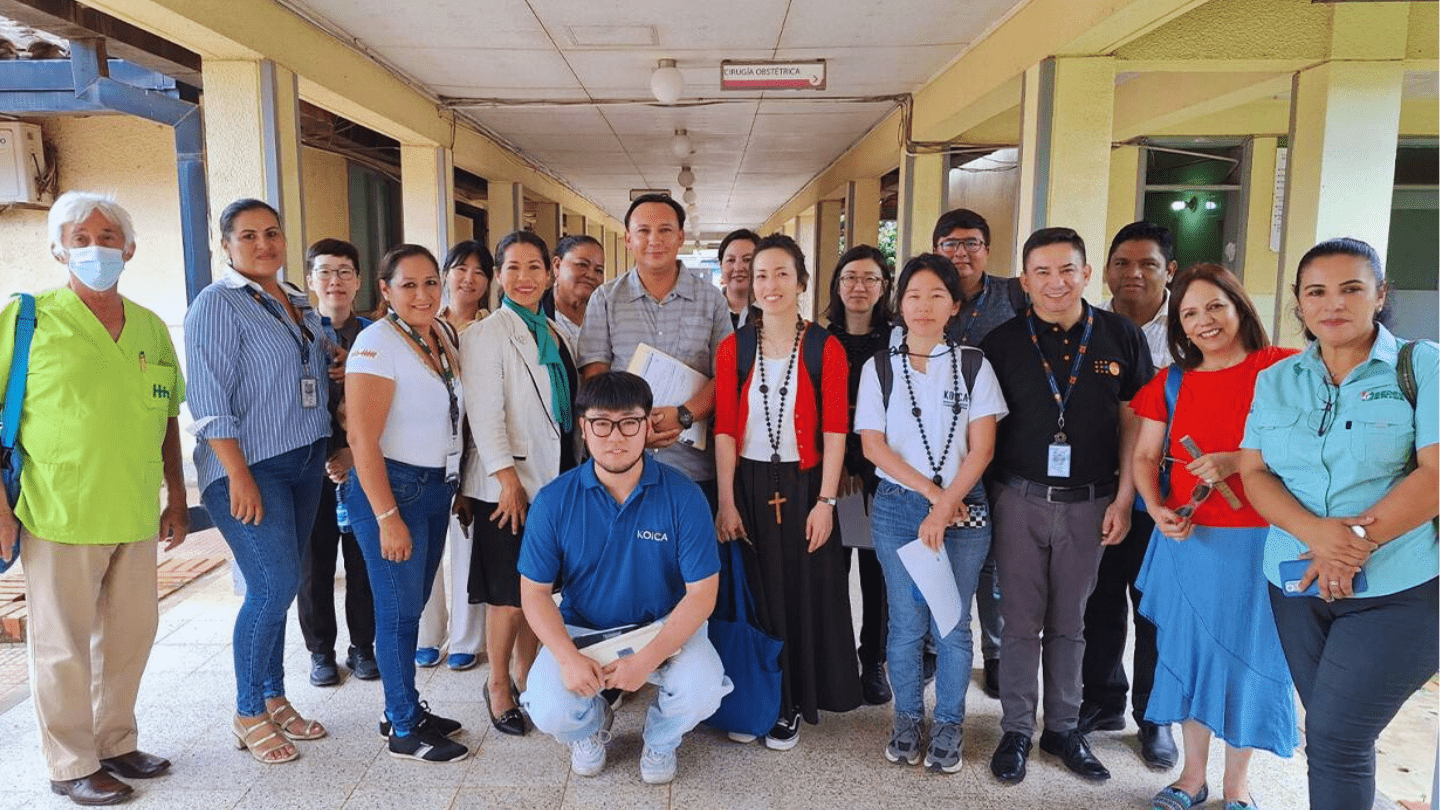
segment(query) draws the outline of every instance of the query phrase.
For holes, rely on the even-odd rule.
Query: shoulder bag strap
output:
[[[1160,487],[1163,496],[1168,496],[1170,489],[1170,463],[1163,460],[1170,453],[1170,437],[1176,405],[1183,377],[1183,369],[1177,364],[1172,364],[1168,367],[1165,386],[1166,420],[1165,432],[1161,450],[1162,458],[1160,466]]]
[[[4,409],[0,416],[0,449],[10,452],[17,444],[21,408],[26,388],[31,344],[36,325],[35,299],[32,295],[21,293],[19,311],[17,319],[14,346],[5,392]]]

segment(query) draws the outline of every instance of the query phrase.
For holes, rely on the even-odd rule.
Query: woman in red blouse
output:
[[[798,742],[799,719],[818,724],[818,710],[848,711],[861,703],[844,552],[837,538],[834,511],[848,431],[848,365],[842,344],[822,328],[799,316],[799,295],[809,281],[803,253],[790,237],[775,233],[757,243],[752,262],[754,300],[763,315],[720,343],[716,360],[716,460],[719,500],[717,531],[721,543],[742,538],[747,578],[755,595],[757,620],[768,633],[783,640],[781,711],[765,742],[768,748],[787,751]],[[753,737],[731,733],[732,739],[747,743]]]

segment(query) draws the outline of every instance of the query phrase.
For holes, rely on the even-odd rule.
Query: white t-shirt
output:
[[[798,357],[794,358],[796,367],[792,369],[783,400],[779,392],[791,359],[788,357],[776,359],[763,358],[768,394],[762,395],[760,391],[760,372],[757,366],[752,373],[747,396],[748,404],[744,442],[739,455],[745,458],[758,461],[770,461],[773,453],[778,452],[781,462],[799,462],[799,455],[796,437],[794,410],[798,385],[796,375],[804,372]],[[765,408],[767,401],[771,423],[779,432],[779,448],[776,452],[771,446]]]
[[[445,383],[423,357],[417,344],[387,317],[362,330],[351,347],[346,364],[347,374],[368,374],[393,380],[396,387],[380,442],[381,451],[385,458],[421,467],[445,468],[447,455],[453,448],[458,451],[461,439],[452,435],[449,400]],[[463,390],[458,372],[453,379],[460,414],[464,413]]]
[[[1009,412],[989,360],[982,360],[973,391],[966,391],[958,356],[953,376],[947,348],[942,344],[935,347],[924,374],[909,368],[915,400],[912,404],[901,363],[908,364],[907,357],[891,355],[893,378],[888,411],[885,407],[873,358],[866,361],[859,383],[854,424],[855,430],[884,431],[888,446],[928,479],[934,473],[911,408],[919,406],[921,413],[919,420],[936,461],[944,451],[953,415],[952,405],[958,400],[963,409],[954,427],[954,435],[940,472],[943,486],[951,484],[968,449],[968,421],[987,416],[1003,417]],[[878,476],[897,484],[901,483],[877,468]]]

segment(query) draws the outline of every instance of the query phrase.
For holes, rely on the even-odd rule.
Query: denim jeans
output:
[[[419,697],[415,684],[415,658],[420,618],[442,560],[454,487],[446,482],[443,468],[425,468],[385,459],[386,471],[399,515],[408,530],[412,544],[411,556],[403,562],[391,562],[381,556],[379,528],[368,500],[353,470],[339,491],[364,558],[375,605],[375,652],[384,690],[386,714],[398,735],[406,736],[422,716]]]
[[[321,493],[327,442],[323,439],[250,465],[250,473],[260,493],[264,514],[259,525],[241,523],[231,516],[229,477],[222,477],[209,484],[201,499],[225,540],[246,583],[245,598],[238,613],[233,634],[233,651],[237,688],[237,712],[248,717],[266,714],[265,699],[285,695],[283,664],[286,613],[297,594],[301,577],[301,562],[306,551]]]
[[[708,638],[707,624],[703,623],[676,654],[653,672],[648,680],[658,687],[655,702],[649,707],[643,736],[646,746],[663,753],[676,751],[685,734],[717,711],[724,696],[733,690],[733,683],[725,676],[722,662]],[[605,713],[605,702],[602,696],[583,697],[565,688],[555,656],[548,648],[542,648],[531,669],[521,703],[538,729],[567,744],[582,740],[601,728]],[[583,628],[567,627],[572,636],[589,631]]]
[[[989,527],[969,529],[951,528],[946,530],[944,547],[958,586],[961,609],[959,624],[942,639],[928,607],[899,558],[897,549],[917,538],[919,526],[931,509],[926,497],[882,479],[872,505],[872,536],[885,578],[889,611],[888,664],[897,715],[918,719],[924,718],[922,663],[922,645],[927,632],[936,640],[937,653],[935,722],[963,723],[973,655],[969,607],[990,548],[991,532]]]

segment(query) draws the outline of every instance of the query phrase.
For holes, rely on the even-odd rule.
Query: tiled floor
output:
[[[330,737],[300,745],[304,756],[296,763],[262,766],[234,748],[228,729],[234,692],[229,640],[238,597],[233,594],[228,569],[221,568],[167,600],[139,704],[142,748],[171,757],[174,769],[161,779],[136,783],[138,796],[126,807],[209,810],[260,808],[441,810],[445,808],[741,808],[838,810],[851,807],[944,808],[1139,808],[1173,776],[1148,770],[1136,756],[1133,732],[1094,734],[1092,744],[1115,778],[1099,786],[1081,782],[1037,749],[1024,784],[1002,787],[988,773],[988,758],[998,740],[999,705],[976,687],[970,691],[963,771],[946,777],[886,763],[881,753],[890,722],[890,707],[867,707],[803,728],[799,745],[789,753],[738,745],[702,726],[681,747],[679,776],[671,786],[648,787],[639,780],[640,731],[649,690],[618,712],[606,772],[590,780],[570,775],[567,749],[540,734],[509,738],[489,730],[481,695],[485,668],[457,674],[442,667],[420,671],[420,691],[437,713],[461,719],[468,727],[461,739],[479,753],[461,764],[428,765],[389,758],[375,728],[381,705],[381,684],[350,679],[337,688],[319,689],[308,684],[308,660],[292,615],[287,638],[288,693],[301,711],[327,724]],[[29,699],[0,714],[0,760],[6,763],[7,784],[0,792],[0,810],[73,807],[67,800],[49,793]],[[1289,810],[1306,807],[1303,757],[1284,760],[1259,752],[1251,765],[1255,796],[1265,810]],[[1216,745],[1211,766],[1211,787],[1219,787],[1222,752]]]

